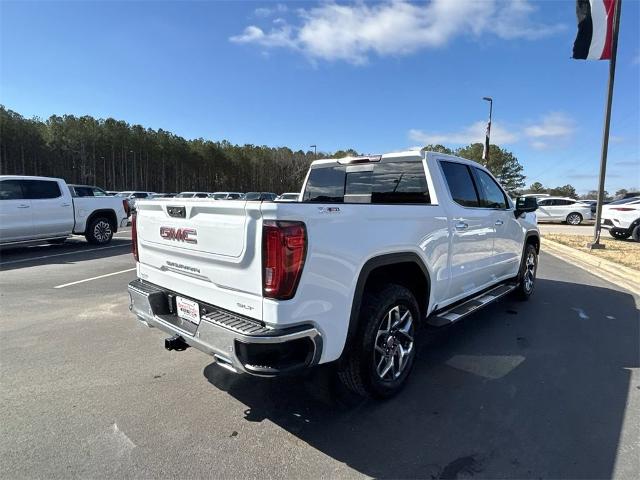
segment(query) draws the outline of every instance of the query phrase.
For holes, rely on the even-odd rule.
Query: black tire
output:
[[[92,220],[88,226],[85,233],[85,237],[89,243],[96,245],[105,245],[111,242],[113,235],[113,227],[107,218],[103,217],[99,217]]]
[[[338,374],[341,381],[349,389],[359,395],[380,398],[388,398],[398,393],[405,384],[413,366],[417,346],[415,341],[419,318],[419,307],[413,295],[406,287],[395,284],[388,285],[365,292],[361,308],[357,334],[339,365]],[[391,327],[388,334],[383,333],[387,327]],[[410,316],[406,317],[407,311]]]
[[[567,215],[566,219],[566,223],[572,225],[579,225],[582,223],[583,219],[582,215],[580,213],[574,212]]]
[[[612,228],[613,229],[609,229],[609,233],[613,238],[618,239],[624,240],[629,238],[632,234],[632,232],[629,232],[631,231]]]
[[[520,270],[518,274],[518,285],[515,291],[517,298],[521,300],[528,300],[533,293],[535,288],[535,284],[538,262],[538,255],[535,246],[532,244],[527,244],[521,263]]]
[[[638,225],[634,227],[631,234],[631,237],[634,241],[639,242],[640,242],[640,225]]]

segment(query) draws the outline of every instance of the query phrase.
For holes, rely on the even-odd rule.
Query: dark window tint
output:
[[[566,206],[568,205],[572,205],[576,202],[570,200],[566,200],[560,199],[558,200],[556,200],[556,205]]]
[[[237,193],[231,193],[228,195],[228,199],[232,199],[231,200],[235,199],[239,199],[241,196],[241,194]]]
[[[537,202],[539,206],[547,206],[551,205],[551,200],[538,200]]]
[[[46,199],[57,198],[61,196],[61,192],[58,183],[54,181],[40,180],[21,180],[26,198],[33,199]]]
[[[345,178],[345,168],[342,166],[323,167],[313,168],[310,172],[303,197],[303,201],[308,202],[343,202],[344,198]]]
[[[442,167],[448,187],[455,202],[466,207],[479,207],[479,200],[477,194],[471,175],[471,173],[466,165],[452,162],[441,162]]]
[[[194,196],[197,198],[208,198],[208,194],[204,193],[198,193]]]
[[[148,197],[148,193],[144,192],[137,192],[132,195],[135,198],[146,198]]]
[[[430,203],[430,198],[423,167],[421,162],[384,162],[376,164],[368,171],[355,171],[347,173],[345,195],[347,196],[346,201],[352,201],[369,203]]]
[[[22,188],[20,180],[4,180],[0,182],[0,200],[10,200],[23,199],[24,197]]]
[[[90,197],[94,196],[92,187],[88,187],[74,186],[75,187],[70,187],[72,188],[72,192],[74,196],[81,197]]]
[[[484,171],[474,167],[474,169],[481,192],[481,207],[496,209],[507,209],[507,201],[505,195],[499,186],[491,176]]]

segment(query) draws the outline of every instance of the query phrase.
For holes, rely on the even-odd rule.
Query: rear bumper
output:
[[[178,335],[189,345],[214,357],[217,363],[221,366],[235,373],[247,373],[260,376],[273,376],[291,373],[318,364],[322,351],[322,338],[316,327],[304,325],[283,329],[270,328],[258,321],[199,302],[202,311],[200,324],[196,325],[175,315],[174,300],[175,292],[168,291],[148,282],[136,280],[129,284],[130,309],[144,325],[157,328],[171,335]]]

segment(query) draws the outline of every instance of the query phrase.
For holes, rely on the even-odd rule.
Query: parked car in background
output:
[[[209,198],[211,194],[206,192],[182,192],[175,195],[175,198]]]
[[[72,196],[77,197],[99,197],[110,196],[106,191],[100,188],[95,186],[83,185],[69,184],[68,186],[71,192]]]
[[[211,194],[210,193],[210,197],[216,200],[237,200],[242,199],[244,198],[244,194],[239,192],[215,192]]]
[[[121,198],[125,198],[128,200],[129,206],[132,211],[136,209],[136,201],[139,199],[145,199],[150,197],[155,192],[135,191],[125,191],[123,192],[119,192],[116,196]]]
[[[47,241],[51,243],[60,243],[73,234],[84,235],[90,243],[101,245],[108,244],[119,227],[126,225],[128,214],[128,202],[126,198],[109,196],[102,190],[96,187],[77,185],[68,186],[64,180],[56,178],[28,176],[0,176],[0,245],[8,245]]]
[[[154,193],[148,197],[149,199],[168,198],[172,198],[176,196],[176,194],[174,193]]]
[[[270,192],[247,192],[244,196],[244,200],[251,201],[275,201],[277,194]]]
[[[607,229],[612,237],[619,239],[626,239],[630,237],[637,241],[640,241],[640,196],[636,196],[614,201],[603,207],[601,228]]]
[[[298,192],[293,192],[289,193],[284,193],[280,195],[276,198],[276,201],[283,202],[297,202],[299,199],[300,193]]]
[[[110,196],[114,196],[118,194],[119,193],[121,192],[115,191],[107,191],[107,194]]]
[[[537,198],[539,208],[536,212],[538,221],[543,222],[551,222],[558,221],[565,222],[571,225],[578,225],[585,220],[591,220],[593,217],[590,206],[582,203],[574,199],[566,197],[546,197],[542,198]]]

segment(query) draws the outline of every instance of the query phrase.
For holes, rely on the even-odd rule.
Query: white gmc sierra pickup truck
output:
[[[129,284],[130,308],[141,322],[174,335],[165,340],[165,348],[180,350],[192,346],[214,357],[219,365],[231,371],[267,376],[292,372],[318,364],[337,361],[338,374],[347,387],[360,394],[381,397],[391,396],[402,387],[413,366],[419,323],[446,326],[512,291],[525,300],[533,292],[540,242],[533,212],[537,207],[535,198],[519,198],[515,205],[493,177],[483,166],[465,159],[432,152],[411,151],[374,156],[315,161],[310,167],[298,202],[284,203],[171,198],[139,202],[133,229],[133,249],[137,264],[138,279]]]
[[[128,205],[125,200],[107,195],[100,189],[89,186],[69,186],[63,179],[47,177],[2,175],[0,179],[0,246],[21,245],[40,242],[60,243],[73,234],[84,235],[89,243],[104,245],[110,242],[119,226],[125,226],[128,221]],[[77,194],[81,188],[83,195]]]

